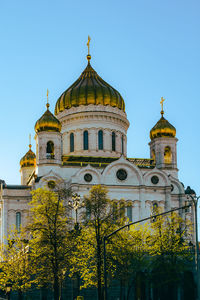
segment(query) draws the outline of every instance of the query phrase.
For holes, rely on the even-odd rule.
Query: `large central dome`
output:
[[[91,105],[89,104],[98,105],[107,105],[118,108],[123,111],[125,111],[125,104],[123,99],[119,92],[112,87],[101,78],[92,67],[88,59],[88,65],[82,73],[80,77],[61,95],[57,101],[55,108],[55,115],[56,115],[66,109],[70,109],[72,107],[76,107],[82,105]]]

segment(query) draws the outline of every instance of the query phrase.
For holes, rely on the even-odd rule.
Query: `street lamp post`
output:
[[[200,274],[199,257],[199,251],[198,234],[198,230],[197,213],[197,209],[198,201],[200,197],[200,196],[196,196],[195,191],[190,188],[190,186],[189,185],[185,191],[186,196],[187,194],[187,199],[191,201],[193,205],[194,209],[195,225],[195,241],[196,245],[195,250],[196,270],[197,278],[197,300],[200,300]]]
[[[69,200],[68,204],[71,209],[74,209],[75,213],[75,225],[77,228],[78,222],[78,210],[81,206],[80,198],[80,194],[79,196],[76,192],[75,194],[72,194],[71,200]]]

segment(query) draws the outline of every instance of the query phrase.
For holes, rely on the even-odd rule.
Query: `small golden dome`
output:
[[[20,164],[21,168],[26,167],[35,167],[36,163],[36,157],[35,153],[31,150],[31,144],[29,144],[29,151],[24,155],[20,161]]]
[[[42,116],[36,123],[35,125],[35,129],[36,133],[43,131],[51,131],[60,132],[61,130],[61,124],[59,120],[49,111],[49,105],[47,102],[47,109],[45,113]]]
[[[161,115],[162,115],[160,119],[152,129],[151,128],[150,134],[150,138],[151,140],[159,137],[175,137],[176,135],[176,131],[175,127],[168,122],[163,116],[164,112],[162,111],[161,110]]]
[[[57,101],[55,108],[55,115],[56,115],[66,109],[70,109],[72,107],[77,107],[81,105],[91,105],[89,104],[98,105],[107,105],[118,108],[121,110],[125,111],[125,104],[123,99],[119,92],[112,87],[101,78],[91,66],[90,63],[91,56],[88,54],[87,58],[88,60],[88,65],[77,80],[61,95]]]

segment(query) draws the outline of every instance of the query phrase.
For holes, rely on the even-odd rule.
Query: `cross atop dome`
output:
[[[49,92],[48,88],[47,91],[47,101],[46,106],[48,110],[50,106],[48,98]]]
[[[90,50],[90,43],[91,39],[89,35],[88,36],[87,46],[88,48],[88,53],[87,58],[89,64],[91,59]]]
[[[160,100],[161,108],[161,114],[163,117],[164,112],[163,107],[163,103],[165,100],[162,96],[161,98],[161,102]]]
[[[31,143],[31,134],[29,134],[29,148],[30,150],[32,146]]]
[[[125,112],[125,104],[123,99],[119,92],[102,79],[92,67],[90,63],[91,56],[90,53],[90,43],[91,39],[89,35],[88,38],[87,44],[88,50],[88,54],[87,56],[88,64],[85,69],[76,81],[67,89],[63,92],[59,98],[56,103],[55,110],[55,115],[58,115],[59,113],[69,109],[72,107],[78,107],[82,105],[86,106],[91,105],[95,106],[100,105],[106,106],[115,107],[124,112]]]
[[[151,140],[152,140],[159,137],[175,137],[176,135],[176,131],[175,127],[166,120],[163,116],[164,112],[163,107],[163,103],[165,100],[162,96],[160,101],[161,107],[161,117],[160,119],[151,130],[150,132],[150,136]]]

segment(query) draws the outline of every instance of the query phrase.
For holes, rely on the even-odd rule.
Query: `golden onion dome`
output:
[[[125,104],[123,99],[119,92],[112,87],[101,78],[92,67],[90,63],[91,56],[87,55],[88,62],[87,66],[78,79],[65,91],[62,94],[57,101],[55,108],[55,115],[56,115],[66,109],[70,109],[72,107],[77,107],[81,105],[89,105],[91,104],[96,105],[100,105],[116,107],[121,110],[125,112]]]
[[[20,164],[21,168],[26,167],[35,167],[36,165],[36,157],[35,153],[31,150],[31,144],[29,144],[29,151],[24,155],[20,161]]]
[[[51,131],[60,132],[61,130],[61,124],[59,120],[49,111],[49,103],[47,103],[47,109],[46,111],[42,116],[36,123],[35,125],[35,129],[36,133],[43,131]]]
[[[152,140],[159,137],[175,137],[176,135],[176,131],[175,127],[168,122],[163,116],[164,113],[162,109],[161,113],[161,117],[160,119],[152,129],[151,128],[150,135],[150,139]]]

